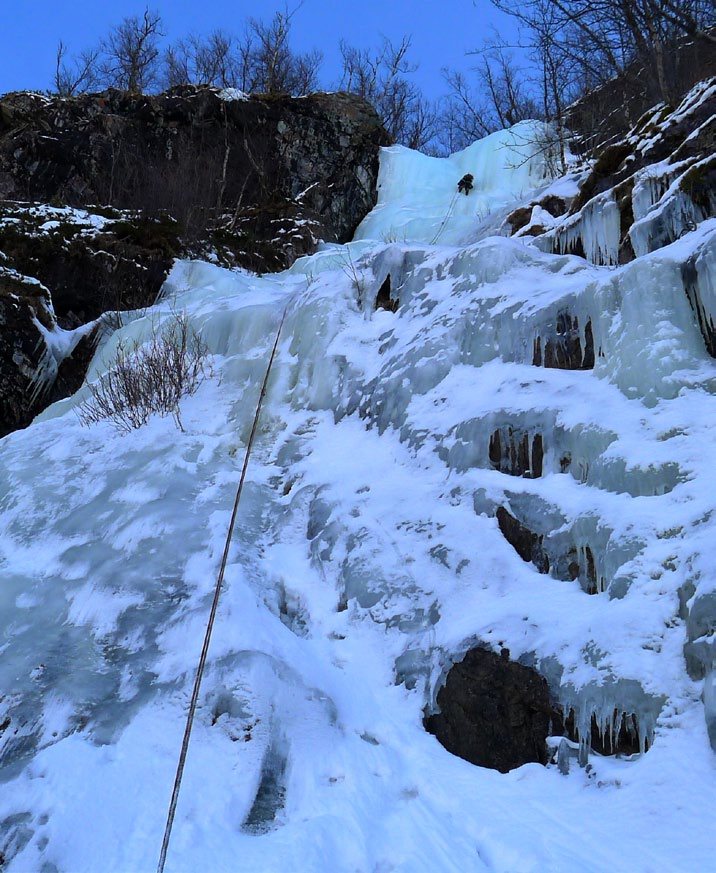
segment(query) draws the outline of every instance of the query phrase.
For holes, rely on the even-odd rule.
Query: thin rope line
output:
[[[229,554],[238,508],[247,471],[251,451],[258,424],[261,408],[267,389],[268,381],[276,353],[281,332],[288,309],[287,306],[281,318],[261,389],[251,431],[247,445],[240,479],[237,490],[214,594],[211,609],[198,666],[188,713],[162,844],[157,873],[163,873],[177,805],[191,733],[215,618],[217,611],[221,587]]]
[[[447,221],[450,216],[458,195],[461,192],[457,191],[454,194],[449,206],[447,212],[434,237],[430,243],[430,245],[435,245],[444,228]]]

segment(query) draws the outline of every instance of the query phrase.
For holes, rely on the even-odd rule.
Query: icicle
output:
[[[42,348],[41,355],[31,379],[30,387],[31,393],[30,405],[33,407],[40,401],[53,384],[57,375],[58,367],[55,357],[45,341],[44,336],[41,335],[35,347],[36,352]]]
[[[572,750],[566,738],[562,738],[559,744],[557,755],[557,765],[560,773],[564,775],[568,775],[570,767],[570,759],[572,756]]]
[[[547,235],[551,241],[553,250],[563,254],[573,253],[581,254],[592,263],[600,265],[617,265],[619,260],[620,228],[620,212],[612,192],[607,192],[587,203],[580,213],[557,229],[554,233]]]
[[[712,747],[716,752],[716,672],[712,669],[708,674],[704,682],[703,694],[704,712],[709,740]]]
[[[668,245],[696,227],[705,217],[703,212],[685,192],[678,190],[664,195],[658,206],[650,210],[645,217],[633,223],[629,230],[629,235],[635,255],[639,257]]]
[[[644,754],[652,744],[655,724],[664,702],[664,698],[647,694],[636,680],[611,678],[600,685],[590,683],[579,689],[559,689],[565,700],[563,704],[566,724],[573,723],[575,741],[579,742],[579,762],[581,766],[586,766],[593,743],[594,732],[600,740],[602,754],[623,754],[622,738],[625,733],[633,745],[638,745],[639,754]]]

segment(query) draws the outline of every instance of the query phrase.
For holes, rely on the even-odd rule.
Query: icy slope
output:
[[[521,240],[477,237],[472,198],[448,221],[439,241],[454,247],[430,246],[461,174],[476,169],[465,155],[427,171],[424,155],[387,150],[381,201],[355,244],[325,249],[281,275],[261,278],[196,262],[177,264],[159,305],[121,330],[125,337],[148,337],[160,318],[184,310],[212,349],[214,374],[182,407],[183,433],[163,418],[123,437],[106,424],[83,429],[74,414],[78,396],[51,407],[32,427],[0,441],[0,765],[0,847],[8,871],[142,871],[156,866],[188,700],[254,406],[281,312],[288,312],[238,519],[166,870],[322,873],[435,873],[439,871],[690,871],[711,869],[716,845],[710,809],[716,775],[702,696],[716,603],[714,556],[716,374],[687,294],[695,287],[712,312],[716,221],[707,221],[679,241],[618,270],[594,266],[575,256],[544,254]],[[451,756],[421,725],[450,664],[479,642],[539,668],[587,743],[592,716],[604,728],[617,713],[637,716],[643,754],[620,758],[592,755],[587,768],[527,765],[502,775]],[[522,560],[497,526],[500,506],[541,537],[550,573]],[[527,184],[525,164],[503,173],[504,188],[483,195],[505,204]],[[575,369],[542,367],[569,344]],[[93,374],[100,375],[119,339],[114,335],[98,353]],[[373,309],[388,276],[396,311]],[[527,441],[530,465],[521,470],[510,447]],[[423,171],[426,184],[406,188]]]
[[[358,227],[354,238],[406,242],[418,241],[445,245],[459,244],[475,238],[476,225],[488,222],[492,215],[515,203],[548,179],[549,154],[543,127],[535,122],[523,121],[508,130],[498,131],[445,159],[427,156],[398,145],[382,150],[378,187],[378,203]],[[466,172],[474,176],[474,190],[468,197],[456,191],[457,182]]]

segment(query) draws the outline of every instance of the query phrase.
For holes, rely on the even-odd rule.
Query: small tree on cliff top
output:
[[[145,7],[143,15],[125,18],[121,23],[113,28],[105,40],[101,43],[99,67],[101,78],[105,85],[119,88],[131,92],[142,92],[151,88],[157,82],[160,54],[159,41],[163,34],[160,14]]]

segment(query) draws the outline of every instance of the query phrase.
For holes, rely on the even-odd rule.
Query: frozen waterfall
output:
[[[83,427],[75,414],[83,392],[51,407],[30,427],[0,440],[0,852],[9,873],[155,869],[186,709],[243,454],[269,351],[283,309],[288,311],[240,510],[166,870],[435,873],[439,871],[706,870],[713,865],[713,761],[701,693],[712,650],[696,647],[691,677],[682,657],[691,606],[714,593],[716,367],[706,348],[692,300],[712,319],[716,220],[618,270],[539,250],[527,240],[484,235],[504,213],[549,183],[536,124],[524,123],[443,160],[395,147],[383,150],[378,204],[348,246],[327,245],[282,274],[261,277],[200,262],[177,263],[155,308],[134,315],[97,350],[90,378],[102,376],[120,340],[147,340],[163,319],[184,311],[209,347],[213,374],[182,406],[183,432],[165,417],[123,436],[106,423]],[[502,775],[451,756],[421,725],[451,664],[478,643],[540,670],[580,738],[562,746],[562,766],[529,764]],[[586,768],[564,764],[571,755],[585,764],[590,730],[617,734],[624,719],[639,734],[633,756],[592,755]],[[521,557],[497,525],[500,507],[541,542],[541,567]],[[546,366],[545,348],[564,349],[569,339],[576,367]],[[706,612],[690,643],[709,642],[716,626]],[[455,184],[469,170],[476,178],[474,193],[456,196]],[[374,306],[380,290],[388,286],[394,310]],[[705,693],[713,732],[713,678]]]

